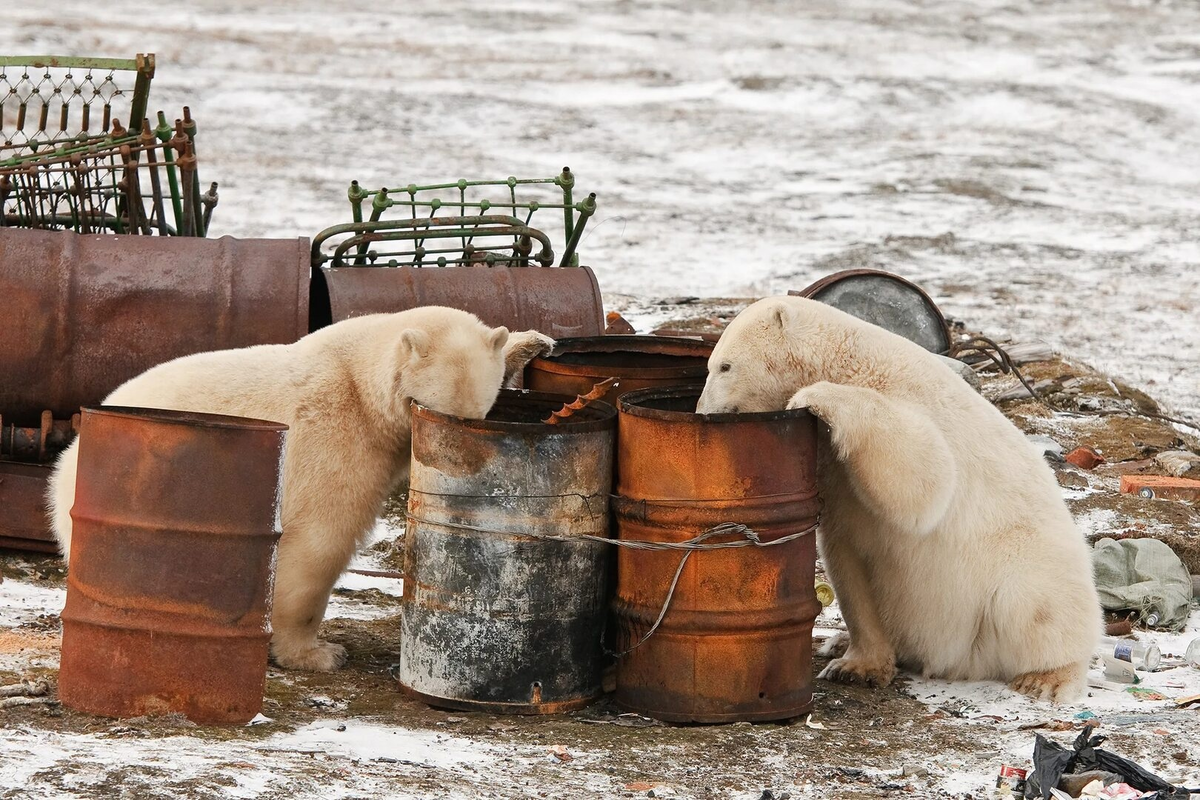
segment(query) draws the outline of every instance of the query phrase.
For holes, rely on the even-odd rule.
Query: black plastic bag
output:
[[[1025,798],[1047,800],[1051,797],[1050,790],[1056,787],[1064,774],[1101,770],[1118,774],[1127,785],[1144,792],[1157,791],[1156,800],[1187,800],[1190,790],[1174,786],[1129,760],[1098,747],[1106,737],[1100,735],[1091,736],[1095,726],[1088,725],[1076,738],[1071,751],[1039,734],[1036,738],[1033,755],[1033,770],[1026,783]]]

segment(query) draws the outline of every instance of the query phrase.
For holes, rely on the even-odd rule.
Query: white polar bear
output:
[[[346,660],[344,647],[317,639],[332,587],[373,525],[387,496],[407,479],[410,456],[410,400],[440,411],[469,418],[483,418],[496,400],[503,381],[520,372],[527,360],[552,348],[552,339],[532,331],[510,335],[506,328],[488,328],[471,314],[451,308],[427,307],[391,314],[368,315],[333,324],[288,345],[268,345],[190,355],[156,366],[114,390],[103,403],[261,418],[290,425],[283,470],[282,537],[279,544],[272,617],[272,656],[281,667],[332,671]],[[49,489],[52,525],[64,556],[69,557],[78,445],[76,441],[59,458]]]
[[[790,297],[765,299],[750,306],[729,325],[711,355],[708,380],[697,408],[700,413],[769,411],[808,407],[822,422],[819,486],[824,505],[818,536],[819,549],[847,623],[848,635],[826,645],[826,656],[845,651],[820,674],[825,679],[887,685],[899,664],[947,680],[1007,680],[1012,688],[1035,697],[1064,701],[1082,690],[1103,622],[1086,542],[1075,527],[1051,470],[1014,425],[934,356],[910,341],[813,300]]]

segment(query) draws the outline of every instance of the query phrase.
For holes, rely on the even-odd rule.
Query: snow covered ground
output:
[[[1200,246],[1196,237],[1200,190],[1200,7],[1189,0],[745,0],[596,0],[585,4],[556,0],[408,0],[402,3],[324,0],[200,0],[188,4],[58,1],[5,4],[0,52],[106,55],[158,54],[151,105],[175,115],[186,102],[197,116],[202,177],[222,184],[214,233],[241,236],[303,236],[350,219],[344,191],[352,177],[371,187],[466,177],[547,176],[570,164],[582,189],[599,193],[599,210],[581,250],[608,296],[752,295],[798,288],[837,268],[869,266],[891,269],[925,285],[948,313],[990,333],[1043,338],[1140,386],[1181,410],[1200,415]]]

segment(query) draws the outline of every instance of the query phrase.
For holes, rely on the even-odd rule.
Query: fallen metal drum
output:
[[[47,482],[52,470],[52,465],[25,463],[0,460],[0,546],[55,554],[58,550],[57,543],[47,524],[48,512],[46,501]]]
[[[38,425],[45,409],[57,419],[68,419],[83,406],[98,403],[123,382],[166,360],[202,351],[295,341],[308,331],[309,256],[307,239],[251,240],[115,235],[81,235],[68,232],[0,228],[0,411],[6,424]]]
[[[668,721],[689,722],[755,721],[790,718],[806,712],[812,704],[811,629],[820,608],[814,592],[815,539],[810,535],[776,546],[694,552],[687,561],[660,627],[641,644],[619,659],[615,700],[621,708]],[[685,387],[628,393],[619,400],[618,488],[613,507],[619,539],[682,542],[723,523],[740,523],[756,531],[765,542],[812,527],[818,518],[815,419],[803,410],[748,414],[697,415],[694,411],[701,389]],[[661,611],[682,555],[680,551],[619,550],[615,615],[618,621],[618,651],[628,650],[647,633]]]
[[[276,547],[279,537],[280,470],[287,427],[273,422],[195,413],[101,406],[82,413],[77,480],[59,676],[59,696],[65,706],[114,718],[179,712],[200,723],[245,723],[261,711],[270,636],[270,614]]]
[[[715,344],[692,338],[636,335],[610,335],[559,340],[551,355],[536,358],[527,366],[524,377],[524,387],[533,390],[574,395],[585,394],[597,383],[614,376],[618,381],[602,399],[614,403],[619,396],[637,389],[703,384],[707,374],[707,361]]]
[[[310,328],[315,330],[329,324],[365,314],[396,312],[427,305],[449,306],[473,313],[490,326],[506,326],[513,331],[534,329],[556,338],[599,335],[605,327],[601,294],[593,271],[587,267],[478,266],[442,267],[325,267],[313,270]]]
[[[400,661],[398,679],[405,690],[431,705],[502,713],[547,714],[581,708],[601,693],[602,637],[608,598],[612,545],[573,537],[585,535],[609,537],[608,509],[617,411],[603,402],[594,402],[554,426],[540,422],[573,398],[505,389],[486,420],[467,420],[414,405]],[[534,535],[566,537],[562,540],[544,540]]]
[[[939,308],[921,287],[897,275],[874,269],[856,269],[839,272],[825,277],[799,291],[790,291],[789,295],[800,296],[817,300],[904,337],[934,353],[945,354],[951,346],[951,334],[947,323]]]

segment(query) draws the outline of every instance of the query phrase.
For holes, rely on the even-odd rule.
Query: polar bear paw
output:
[[[504,385],[508,386],[521,372],[529,361],[537,357],[548,355],[553,349],[556,343],[553,338],[533,330],[511,333],[504,348],[505,369],[504,374]]]
[[[287,669],[328,672],[337,670],[347,661],[347,651],[343,646],[333,643],[317,640],[313,644],[302,648],[272,648],[274,660],[280,666]]]
[[[1009,685],[1010,689],[1038,700],[1046,700],[1056,703],[1068,701],[1074,698],[1080,691],[1080,668],[1076,665],[1069,665],[1052,670],[1031,672],[1017,676]]]
[[[896,673],[894,657],[880,658],[868,658],[844,656],[829,663],[818,677],[831,682],[854,684],[880,688],[888,686],[892,681]]]
[[[850,638],[848,633],[844,631],[840,631],[829,637],[818,651],[818,656],[829,658],[840,658],[845,655],[850,643]]]

